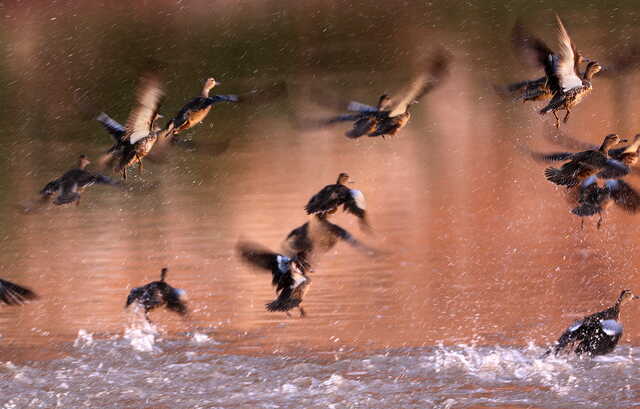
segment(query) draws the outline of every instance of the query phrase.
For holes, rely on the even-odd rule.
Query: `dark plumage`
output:
[[[364,244],[355,238],[347,231],[341,227],[328,221],[325,216],[312,215],[308,222],[292,230],[283,242],[281,246],[284,253],[299,260],[303,260],[306,262],[311,262],[315,256],[328,252],[341,240],[362,251],[370,255],[377,254],[377,251]]]
[[[350,114],[340,115],[321,122],[325,125],[341,122],[354,122],[352,129],[347,132],[346,136],[350,138],[358,138],[365,135],[372,137],[381,136],[395,136],[408,122],[411,116],[409,110],[411,106],[442,83],[448,72],[450,57],[445,51],[439,51],[431,57],[426,70],[415,77],[408,88],[400,98],[393,99],[384,93],[380,98],[376,107],[353,101],[349,103],[347,110],[353,112]]]
[[[156,121],[163,116],[158,113],[163,92],[159,78],[154,75],[147,75],[142,77],[137,92],[136,105],[130,114],[124,127],[102,112],[97,118],[114,138],[115,143],[100,160],[100,164],[113,168],[122,173],[122,178],[127,179],[127,168],[138,162],[140,173],[143,168],[142,159],[148,155],[158,140],[168,137],[174,129],[172,121],[163,129],[156,127]]]
[[[222,102],[239,102],[239,97],[236,95],[217,95],[209,96],[210,90],[221,83],[216,82],[214,78],[208,78],[205,82],[200,96],[194,98],[187,102],[174,118],[170,122],[173,127],[173,134],[177,134],[182,131],[189,129],[204,120],[215,103]]]
[[[305,208],[307,214],[316,214],[322,216],[335,213],[340,206],[343,206],[344,211],[348,211],[359,218],[361,225],[364,229],[370,229],[366,217],[366,204],[364,196],[361,191],[349,188],[345,184],[350,182],[349,175],[341,172],[335,184],[327,185],[310,199]]]
[[[0,279],[0,303],[3,303],[7,305],[20,305],[24,303],[29,300],[38,299],[37,295],[29,289],[18,285],[8,281]]]
[[[148,318],[147,313],[152,310],[163,306],[170,310],[175,312],[183,316],[187,316],[188,310],[186,304],[183,300],[185,294],[184,290],[178,289],[171,286],[165,282],[166,275],[168,271],[167,267],[161,270],[160,281],[155,281],[147,284],[141,287],[137,287],[132,289],[127,299],[125,309],[135,302],[144,308],[145,318]]]
[[[597,226],[600,229],[602,222],[602,213],[613,203],[625,211],[632,213],[637,213],[640,209],[640,194],[632,187],[622,180],[618,179],[607,180],[603,187],[599,187],[596,176],[591,176],[584,181],[578,188],[579,195],[578,200],[578,205],[572,211],[573,214],[582,217],[592,216],[596,214],[600,215]]]
[[[48,183],[41,189],[40,193],[42,202],[48,202],[55,193],[60,192],[53,202],[55,205],[61,205],[76,202],[76,206],[80,204],[81,193],[85,188],[95,184],[100,184],[116,186],[120,184],[106,176],[98,174],[93,174],[85,169],[91,163],[85,155],[80,155],[79,160],[78,167],[68,171],[59,178]]]
[[[555,154],[546,158],[550,160],[569,160],[560,169],[552,167],[545,169],[545,175],[548,180],[556,184],[571,187],[576,185],[585,179],[593,175],[606,179],[622,177],[629,172],[629,168],[622,163],[608,157],[607,153],[611,147],[621,141],[617,134],[611,134],[606,136],[602,144],[598,150],[589,150],[572,154],[568,153]]]
[[[623,290],[613,306],[607,309],[585,317],[572,324],[559,338],[554,347],[550,348],[543,356],[546,356],[552,353],[556,354],[565,349],[571,350],[575,346],[574,352],[578,355],[584,354],[593,355],[602,355],[613,351],[623,333],[623,328],[619,320],[621,306],[630,300],[640,298],[635,296],[628,290]]]
[[[290,316],[289,311],[294,308],[299,308],[301,317],[306,315],[304,309],[301,304],[311,282],[310,278],[305,274],[309,267],[305,260],[297,258],[292,258],[271,251],[258,244],[240,241],[237,245],[237,250],[242,260],[255,267],[265,270],[270,271],[272,275],[272,284],[276,289],[277,298],[273,301],[266,304],[267,311],[281,311],[286,312]]]

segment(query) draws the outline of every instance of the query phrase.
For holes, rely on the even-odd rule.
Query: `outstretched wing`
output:
[[[123,137],[132,144],[149,135],[152,130],[153,122],[158,112],[162,97],[164,94],[159,77],[155,75],[148,74],[142,77],[137,90],[136,105],[129,115],[126,124],[126,135]]]
[[[19,305],[29,300],[37,299],[37,296],[34,292],[27,288],[18,285],[8,281],[0,279],[0,302],[9,305]]]
[[[540,67],[545,67],[548,61],[549,56],[553,54],[552,50],[540,39],[528,32],[519,19],[514,26],[512,33],[512,46],[518,57],[526,63],[533,66]]]
[[[126,129],[121,124],[110,117],[106,113],[102,112],[96,117],[96,121],[100,122],[113,138],[114,142],[118,143],[122,141],[123,138],[126,134]]]
[[[558,27],[558,58],[555,64],[555,74],[559,81],[560,90],[565,92],[573,88],[582,86],[582,79],[579,77],[577,64],[578,56],[575,46],[572,41],[559,16],[556,13],[556,19]]]
[[[439,50],[430,58],[425,71],[418,74],[412,81],[409,87],[402,97],[393,101],[389,108],[390,111],[389,116],[391,117],[399,115],[407,110],[407,106],[419,100],[438,86],[448,73],[448,69],[451,58],[450,55],[443,50]]]
[[[606,181],[605,187],[609,190],[611,196],[616,204],[624,210],[628,212],[635,213],[640,210],[640,194],[631,186],[622,180],[616,179]]]
[[[544,355],[547,355],[552,352],[557,355],[560,351],[566,348],[575,342],[580,338],[581,329],[584,323],[584,320],[578,320],[566,329],[566,331],[560,336],[552,350],[551,349]]]

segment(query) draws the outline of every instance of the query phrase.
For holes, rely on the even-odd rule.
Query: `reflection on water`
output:
[[[90,9],[3,6],[5,57],[0,64],[0,133],[2,277],[35,288],[42,300],[20,308],[0,308],[0,384],[9,391],[0,401],[6,407],[73,407],[113,402],[113,407],[484,407],[631,407],[638,404],[634,345],[640,344],[640,326],[633,318],[640,305],[629,304],[622,315],[626,333],[614,355],[593,361],[536,359],[545,343],[554,340],[571,320],[611,305],[622,288],[639,289],[634,217],[611,209],[600,232],[588,221],[584,230],[570,213],[561,191],[544,180],[543,167],[520,153],[519,143],[543,150],[558,149],[543,138],[549,120],[539,118],[534,105],[513,104],[494,94],[493,85],[535,75],[510,57],[507,35],[517,11],[470,2],[451,14],[439,4],[398,6],[392,19],[386,6],[347,7],[341,2],[281,6],[267,2],[210,8],[193,5]],[[171,114],[199,91],[202,79],[212,75],[221,80],[220,93],[240,92],[287,80],[287,97],[251,104],[216,107],[204,123],[186,134],[194,140],[193,150],[172,150],[163,163],[146,165],[143,177],[133,175],[124,194],[102,189],[87,189],[80,207],[57,208],[41,214],[20,215],[14,207],[71,166],[80,152],[94,158],[110,146],[109,136],[84,113],[96,106],[123,122],[130,108],[135,82],[148,57],[164,61],[167,96],[162,111]],[[252,272],[236,258],[233,245],[242,237],[276,249],[289,231],[307,221],[303,207],[309,197],[344,171],[350,173],[366,196],[375,236],[362,235],[354,218],[338,213],[332,220],[386,254],[372,259],[341,243],[317,263],[305,304],[309,317],[302,320],[264,311],[264,303],[274,298],[269,276]],[[319,89],[338,98],[374,102],[381,92],[392,92],[407,81],[421,55],[442,43],[455,57],[449,81],[414,108],[412,121],[396,139],[347,140],[344,126],[300,133],[291,119],[336,113],[322,104]],[[566,131],[593,143],[612,131],[628,136],[638,131],[633,73],[622,79],[596,79],[592,96],[575,109]],[[606,61],[618,40],[626,47],[637,31],[636,16],[623,7],[605,14],[588,7],[581,16],[553,3],[582,47]],[[155,279],[161,267],[170,266],[169,284],[188,290],[191,320],[186,322],[167,312],[151,313],[157,328],[135,327],[123,305],[130,289]],[[530,17],[536,23],[544,20],[543,6]],[[229,146],[223,154],[213,155],[221,143]],[[88,96],[78,101],[74,89]]]

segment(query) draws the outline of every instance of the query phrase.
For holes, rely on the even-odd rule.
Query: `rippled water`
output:
[[[0,61],[0,241],[0,277],[32,287],[42,298],[19,308],[0,308],[0,408],[295,408],[628,408],[640,405],[636,347],[640,344],[639,304],[626,304],[622,316],[625,332],[615,353],[597,359],[537,358],[575,318],[609,307],[623,287],[640,293],[636,217],[611,209],[601,230],[572,216],[561,191],[544,180],[542,166],[522,154],[524,144],[543,151],[560,149],[548,140],[550,119],[539,118],[533,105],[514,104],[495,94],[493,85],[536,75],[510,55],[508,33],[518,13],[526,15],[534,30],[545,31],[549,8],[559,11],[588,54],[609,63],[639,35],[635,4],[604,11],[592,4],[579,11],[569,2],[543,2],[536,11],[498,0],[492,7],[472,0],[452,10],[449,4],[407,2],[392,8],[373,2],[323,2],[304,5],[232,2],[211,9],[206,2],[117,5],[72,8],[0,5],[4,56]],[[212,75],[222,81],[221,94],[286,85],[286,94],[251,104],[217,106],[204,123],[184,135],[194,140],[191,149],[172,149],[156,163],[147,163],[142,177],[135,170],[123,191],[94,186],[83,194],[82,204],[25,215],[18,210],[46,183],[69,168],[81,152],[95,159],[109,147],[109,138],[85,111],[100,108],[123,122],[129,111],[137,78],[150,59],[163,61],[166,96],[161,112],[170,115],[199,90],[203,79]],[[242,237],[277,249],[289,231],[307,221],[302,208],[310,196],[346,170],[366,196],[374,235],[364,234],[350,216],[337,213],[332,220],[381,253],[373,258],[342,243],[317,261],[305,301],[306,319],[264,311],[264,304],[274,298],[269,277],[250,270],[235,257],[234,244]],[[422,57],[441,44],[453,54],[454,62],[449,80],[415,107],[411,122],[398,138],[348,140],[342,127],[302,132],[296,125],[303,119],[335,114],[335,101],[375,102],[379,94],[403,87]],[[607,133],[636,134],[640,125],[634,89],[638,74],[633,71],[623,76],[596,80],[593,94],[575,109],[565,132],[594,143]],[[186,321],[166,311],[152,312],[153,326],[144,325],[123,306],[129,289],[156,279],[162,267],[169,266],[168,282],[187,291],[190,315]]]
[[[95,407],[110,408],[133,407],[174,408],[230,408],[243,407],[266,408],[296,407],[315,408],[378,408],[383,407],[426,408],[542,407],[549,408],[631,408],[640,404],[635,381],[640,374],[636,364],[638,352],[625,346],[608,356],[585,360],[563,357],[542,360],[538,357],[544,350],[533,345],[523,348],[493,346],[489,347],[466,345],[397,349],[359,354],[337,352],[307,356],[279,354],[241,355],[223,353],[224,346],[214,340],[214,334],[194,333],[176,338],[167,338],[155,328],[148,326],[131,326],[122,334],[100,339],[82,329],[64,358],[29,365],[7,362],[0,364],[0,380],[6,386],[3,390],[5,396],[14,396],[5,401],[3,408]]]

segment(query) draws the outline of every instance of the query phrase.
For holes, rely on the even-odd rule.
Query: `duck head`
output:
[[[82,156],[81,154],[78,160],[78,166],[80,169],[84,169],[91,163],[87,156],[83,154]]]
[[[345,183],[350,183],[350,177],[346,172],[345,174],[344,172],[339,174],[336,184],[343,185],[347,184]]]
[[[584,75],[584,79],[588,81],[590,81],[596,73],[600,72],[603,68],[600,64],[594,61],[590,61],[592,62],[589,62],[586,68]]]
[[[616,302],[616,306],[620,306],[630,301],[635,299],[639,299],[640,297],[635,295],[629,290],[623,290],[619,296]]]
[[[382,94],[379,99],[378,104],[377,106],[378,110],[382,110],[386,108],[390,105],[391,101],[391,99],[389,95],[387,94]]]
[[[203,86],[202,94],[204,97],[208,97],[209,95],[210,90],[214,88],[216,85],[220,85],[221,83],[216,81],[213,77],[209,77],[205,82]]]
[[[600,151],[605,152],[611,147],[619,143],[624,143],[628,141],[625,139],[620,139],[619,135],[615,134],[610,134],[606,136],[605,137],[602,144],[600,148]]]

